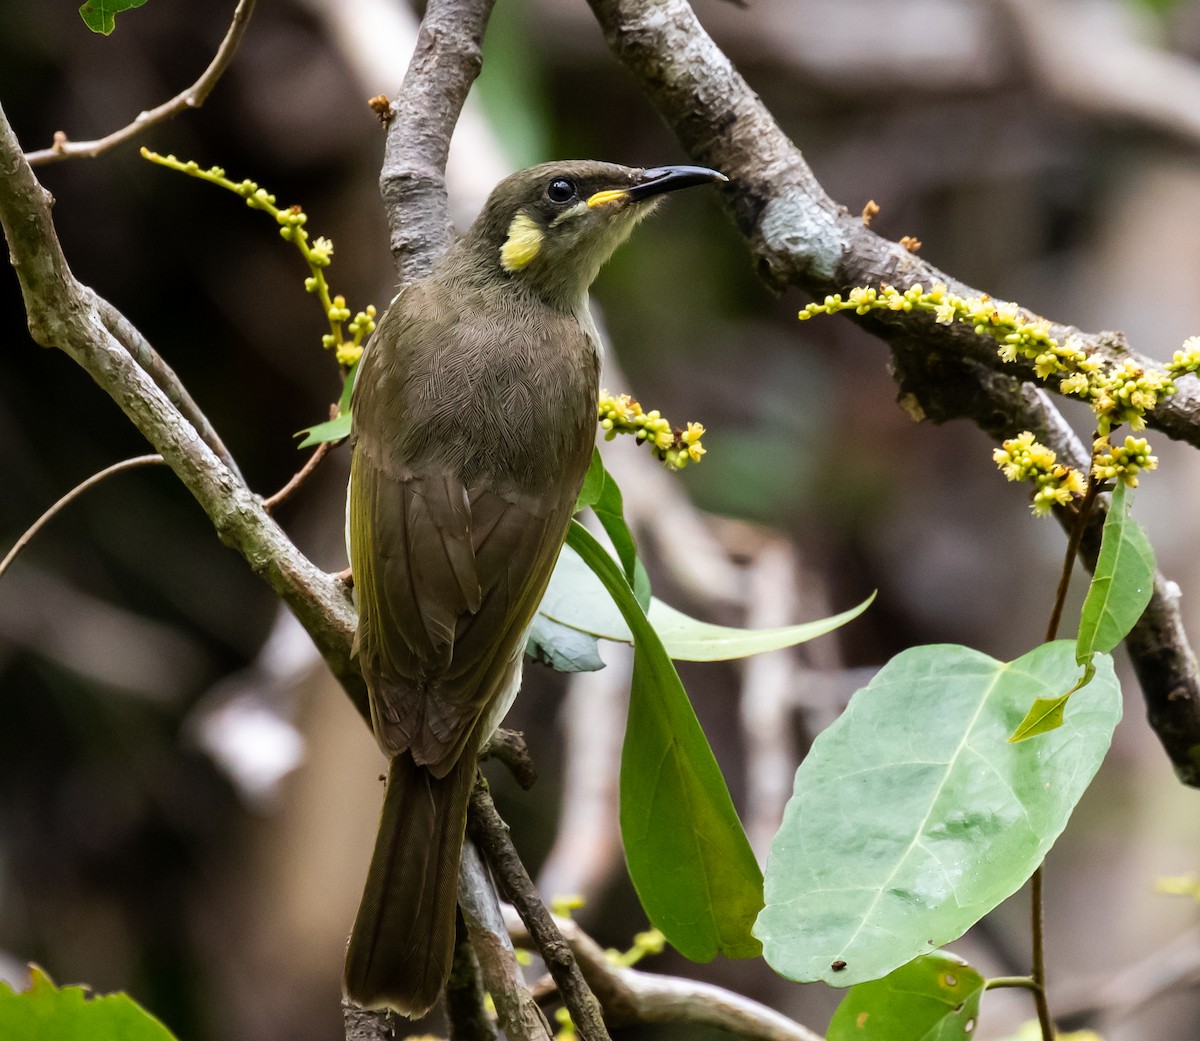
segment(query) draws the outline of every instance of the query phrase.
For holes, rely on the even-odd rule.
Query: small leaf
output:
[[[110,35],[115,27],[115,15],[125,11],[143,6],[148,0],[89,0],[80,6],[79,12],[87,27],[97,34]]]
[[[657,599],[651,598],[648,616],[672,660],[715,661],[736,659],[793,646],[825,634],[851,621],[865,610],[874,599],[873,595],[859,605],[838,615],[792,626],[761,630],[744,629],[707,623],[690,617]],[[563,550],[539,609],[540,614],[563,625],[595,637],[626,643],[632,642],[631,633],[620,612],[598,578],[568,545]]]
[[[597,641],[594,637],[561,624],[539,613],[535,617],[528,636],[525,652],[529,657],[558,671],[568,673],[590,671],[596,671],[605,667],[603,660],[599,657]]]
[[[176,1041],[170,1031],[126,994],[96,995],[82,986],[65,986],[59,989],[40,968],[31,965],[31,985],[28,991],[16,992],[6,983],[0,980],[0,1037],[7,1041],[154,1041]]]
[[[1101,547],[1094,573],[1082,611],[1077,646],[1077,659],[1082,665],[1094,651],[1107,653],[1114,649],[1138,621],[1152,597],[1156,565],[1153,550],[1143,528],[1129,517],[1129,490],[1119,482],[1114,490],[1103,530]]]
[[[348,415],[351,411],[352,396],[356,378],[361,362],[361,355],[359,360],[355,361],[345,375],[342,392],[338,402],[338,410],[339,416]]]
[[[984,978],[963,960],[945,951],[937,951],[918,957],[878,980],[852,986],[835,1012],[827,1031],[826,1041],[963,1041],[972,1036],[978,1021],[980,1003],[985,986]]]
[[[796,774],[794,792],[768,858],[765,888],[766,906],[754,927],[769,965],[790,979],[848,986],[885,975],[916,956],[955,939],[1027,881],[1067,823],[1071,812],[1101,763],[1121,713],[1121,696],[1110,658],[1098,655],[1089,697],[1078,699],[1062,726],[1032,742],[1007,742],[1034,697],[1053,698],[1078,676],[1072,641],[1060,641],[1039,647],[1009,664],[962,646],[915,647],[896,656],[852,700],[843,715],[818,737]]]
[[[598,448],[594,446],[592,456],[575,507],[576,513],[598,501],[608,477]]]
[[[301,449],[324,442],[341,440],[349,436],[351,431],[351,413],[342,413],[333,419],[299,431],[295,436],[306,435],[297,447]]]
[[[572,521],[567,541],[599,576],[619,606],[634,636],[634,668],[620,779],[620,824],[630,876],[647,916],[677,950],[694,961],[707,961],[720,952],[732,957],[755,957],[762,948],[749,929],[762,904],[762,876],[731,800],[722,775],[677,674],[659,639],[646,619],[617,563],[586,529]]]
[[[1089,684],[1095,675],[1096,671],[1093,661],[1089,660],[1085,665],[1084,674],[1068,692],[1055,698],[1038,698],[1025,717],[1008,740],[1013,743],[1025,740],[1053,730],[1063,725],[1065,705],[1071,695]]]

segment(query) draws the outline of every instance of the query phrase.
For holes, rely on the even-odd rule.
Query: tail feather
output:
[[[407,751],[391,759],[381,822],[362,898],[349,943],[343,984],[346,997],[365,1008],[390,1008],[413,1018],[424,1014],[435,1003],[449,975],[454,948],[458,873],[469,795],[474,781],[475,757],[467,749],[444,777],[436,778],[427,767],[417,765]]]

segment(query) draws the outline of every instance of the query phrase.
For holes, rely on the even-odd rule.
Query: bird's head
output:
[[[474,255],[504,280],[524,288],[550,303],[572,307],[582,300],[600,268],[643,217],[650,213],[666,192],[727,178],[707,168],[680,166],[639,169],[595,161],[568,161],[541,164],[509,176],[493,190],[485,207],[463,242]]]

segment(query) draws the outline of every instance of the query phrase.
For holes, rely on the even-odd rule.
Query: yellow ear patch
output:
[[[611,189],[597,192],[590,196],[587,200],[587,205],[589,208],[602,205],[620,200],[625,198],[627,194],[626,190],[622,189]]]
[[[508,236],[500,251],[501,263],[504,270],[511,272],[520,271],[536,258],[540,251],[543,239],[543,233],[535,221],[526,213],[520,212],[513,218],[508,230]]]

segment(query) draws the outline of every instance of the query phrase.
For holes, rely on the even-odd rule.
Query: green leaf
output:
[[[1055,698],[1037,698],[1030,710],[1009,739],[1013,743],[1025,740],[1053,730],[1063,725],[1065,706],[1070,696],[1089,684],[1096,674],[1094,662],[1090,660],[1085,663],[1084,674],[1069,691]]]
[[[629,873],[647,916],[674,947],[691,960],[707,961],[720,952],[732,957],[755,957],[761,949],[750,928],[762,904],[762,876],[731,800],[722,775],[672,663],[637,602],[628,581],[607,551],[577,522],[572,522],[566,540],[599,576],[619,606],[634,637],[634,668],[620,779],[620,821]]]
[[[853,986],[835,1011],[825,1041],[965,1041],[972,1036],[978,1021],[980,1003],[985,986],[984,978],[960,958],[943,950],[917,957],[881,979]]]
[[[148,0],[89,0],[80,6],[79,12],[87,27],[94,32],[105,35],[111,34],[115,27],[115,15],[128,10],[143,6]]]
[[[637,556],[635,540],[624,518],[622,494],[618,485],[604,467],[598,448],[594,448],[592,458],[576,506],[576,511],[590,505],[613,545],[626,576],[642,609],[648,609],[651,596],[650,582],[643,564]]]
[[[528,636],[525,651],[529,657],[558,671],[568,673],[600,670],[606,665],[599,655],[597,642],[594,637],[563,625],[539,613],[535,617]]]
[[[343,413],[330,420],[299,431],[295,436],[306,435],[297,447],[301,449],[328,441],[337,441],[348,437],[351,431],[351,413]]]
[[[1101,763],[1121,712],[1121,696],[1110,658],[1099,655],[1089,696],[1078,700],[1062,726],[1033,742],[1007,742],[1034,697],[1052,698],[1072,683],[1078,670],[1072,641],[1060,641],[1039,647],[1009,664],[959,646],[918,647],[899,654],[853,697],[845,713],[818,738],[796,774],[794,792],[767,861],[764,908],[755,926],[769,964],[787,978],[846,986],[881,977],[916,956],[952,941],[1026,882],[1067,823],[1069,815]]]
[[[338,402],[338,409],[339,417],[351,413],[351,404],[353,391],[358,370],[361,363],[361,355],[359,360],[353,363],[345,375],[342,392]]]
[[[1143,528],[1129,517],[1129,490],[1119,482],[1114,490],[1103,530],[1101,547],[1094,573],[1082,611],[1077,646],[1077,660],[1082,664],[1096,651],[1107,653],[1114,649],[1138,621],[1152,597],[1156,564],[1152,548]]]
[[[0,980],[0,1037],[7,1041],[162,1041],[176,1041],[170,1031],[126,994],[96,995],[80,985],[58,988],[40,968],[31,965],[31,985],[29,991],[17,992]]]
[[[874,599],[873,595],[854,608],[832,617],[780,628],[754,630],[710,624],[690,617],[655,598],[651,599],[647,615],[672,660],[715,661],[736,659],[793,646],[825,634],[851,621],[865,610]],[[626,643],[632,642],[632,635],[620,611],[595,574],[568,545],[563,549],[539,609],[540,614],[566,627],[596,637]]]

